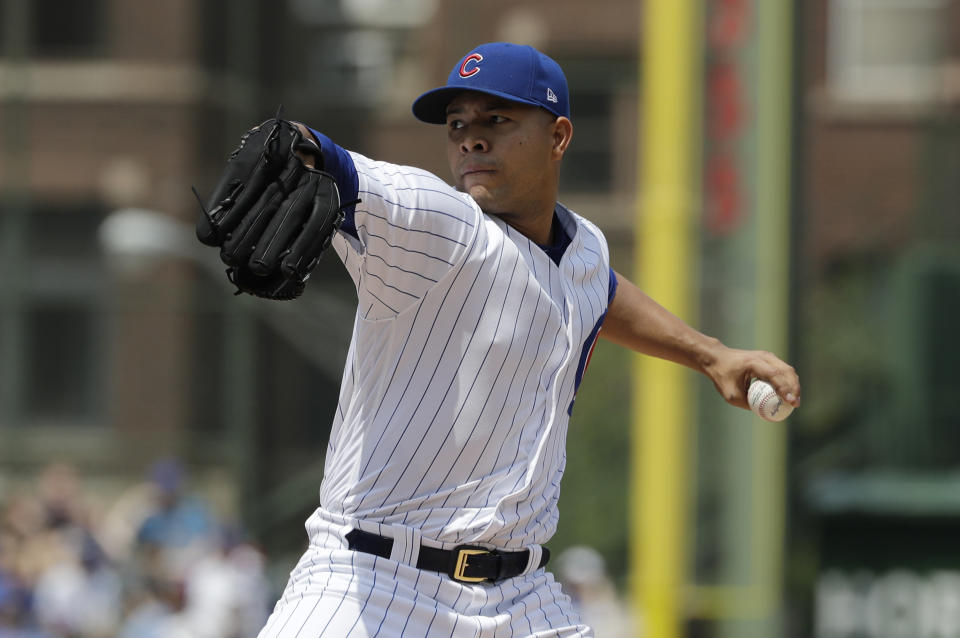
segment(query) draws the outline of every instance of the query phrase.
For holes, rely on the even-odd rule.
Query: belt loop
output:
[[[422,545],[422,534],[420,528],[408,527],[410,538],[408,549],[408,557],[407,564],[416,567],[418,563],[420,552]]]
[[[540,545],[530,545],[525,547],[529,551],[527,564],[525,568],[521,573],[522,576],[533,572],[540,568],[541,559],[543,555],[543,547]]]
[[[412,566],[416,566],[421,544],[422,535],[418,529],[411,527],[400,525],[391,525],[389,534],[394,540],[389,559]]]

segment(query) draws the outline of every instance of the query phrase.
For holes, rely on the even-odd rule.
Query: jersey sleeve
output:
[[[361,200],[346,210],[346,219],[334,239],[333,245],[357,287],[360,315],[366,319],[385,319],[399,314],[423,297],[439,280],[464,259],[481,219],[481,212],[472,199],[454,189],[437,176],[419,169],[371,160],[358,153],[345,151],[324,136],[315,132],[321,142],[326,170],[336,177],[342,201]]]

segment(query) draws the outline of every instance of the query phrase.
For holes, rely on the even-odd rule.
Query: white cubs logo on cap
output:
[[[478,53],[473,53],[465,58],[461,64],[459,71],[460,78],[467,78],[474,75],[480,71],[479,64],[483,59],[483,56]],[[475,63],[468,69],[468,66],[471,62]]]

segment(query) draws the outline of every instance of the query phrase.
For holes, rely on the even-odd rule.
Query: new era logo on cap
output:
[[[446,85],[424,93],[413,104],[414,116],[428,123],[443,124],[446,120],[446,106],[454,96],[465,90],[472,90],[543,108],[558,116],[570,117],[567,83],[562,70],[554,60],[530,46],[499,42],[479,45],[457,63],[450,72]]]

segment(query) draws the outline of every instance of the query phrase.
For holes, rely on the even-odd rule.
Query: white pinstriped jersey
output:
[[[385,523],[419,527],[423,536],[445,543],[479,542],[509,549],[543,543],[555,532],[560,482],[565,463],[565,437],[574,396],[608,304],[611,278],[607,245],[602,233],[590,222],[558,204],[557,216],[570,241],[557,264],[537,245],[496,217],[485,215],[468,195],[458,192],[437,177],[419,169],[378,162],[350,152],[358,179],[358,198],[350,229],[337,234],[333,245],[357,286],[358,309],[326,460],[320,506],[336,514]]]

